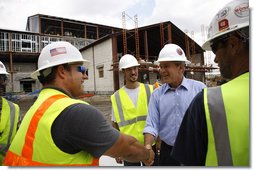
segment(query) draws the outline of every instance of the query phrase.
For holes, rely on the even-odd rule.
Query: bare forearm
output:
[[[146,133],[144,134],[144,138],[145,146],[146,146],[150,145],[151,146],[155,140],[155,138],[152,134]]]
[[[124,154],[123,158],[128,161],[132,162],[139,161],[144,161],[148,159],[150,154],[148,150],[144,148],[144,146],[140,144],[137,140],[131,137],[132,138],[132,142],[131,140],[128,145],[129,147],[129,149],[126,154]]]
[[[147,149],[137,141],[134,137],[123,134],[120,134],[120,136],[118,140],[104,155],[107,155],[116,158],[116,157],[120,157],[127,161],[133,162],[137,162],[141,161],[148,165],[149,165],[153,162],[154,158],[154,154],[152,150],[149,150]]]

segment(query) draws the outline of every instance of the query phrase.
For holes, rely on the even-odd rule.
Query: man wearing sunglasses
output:
[[[19,106],[16,104],[0,96],[0,167],[2,164],[2,162],[5,155],[16,133],[18,128],[18,124],[20,123],[20,119]],[[0,88],[4,90],[6,85],[7,79],[6,75],[10,74],[6,71],[6,69],[4,65],[0,60]]]
[[[37,99],[26,114],[16,135],[7,153],[4,161],[4,165],[11,166],[99,166],[99,159],[103,154],[112,157],[121,157],[129,161],[142,161],[147,165],[153,164],[153,153],[148,150],[134,138],[130,136],[122,134],[111,126],[101,112],[96,109],[85,102],[74,98],[78,97],[84,93],[82,85],[87,78],[85,66],[89,62],[84,59],[78,49],[67,42],[54,42],[43,48],[38,60],[38,69],[32,74],[32,78],[39,79],[43,86]]]
[[[215,55],[214,61],[219,65],[222,77],[228,81],[219,87],[207,88],[196,96],[190,105],[185,115],[176,140],[173,152],[173,157],[177,160],[185,165],[218,166],[250,166],[250,137],[249,104],[249,0],[234,0],[228,4],[216,14],[211,23],[207,40],[202,47],[206,50],[212,50]]]

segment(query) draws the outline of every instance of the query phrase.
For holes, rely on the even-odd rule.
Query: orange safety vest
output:
[[[92,155],[85,151],[81,151],[77,153],[73,154],[69,154],[62,151],[55,145],[51,135],[51,127],[54,121],[61,112],[67,107],[73,104],[78,103],[87,103],[83,101],[70,98],[63,93],[57,90],[53,89],[43,89],[40,94],[37,100],[34,104],[29,110],[26,114],[14,139],[8,151],[4,160],[3,164],[7,166],[74,166],[99,166],[99,159],[93,157]]]

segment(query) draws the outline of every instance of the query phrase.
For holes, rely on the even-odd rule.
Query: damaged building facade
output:
[[[205,82],[205,72],[211,71],[212,68],[204,67],[204,58],[202,48],[192,39],[169,21],[130,30],[69,19],[39,14],[28,17],[27,22],[26,31],[21,31],[0,29],[0,59],[5,65],[9,73],[7,86],[1,88],[3,92],[28,93],[42,88],[38,81],[31,78],[30,74],[37,69],[37,62],[41,49],[51,42],[60,41],[68,41],[78,48],[81,52],[84,58],[90,61],[88,72],[88,79],[84,84],[84,88],[88,93],[103,94],[111,94],[124,84],[123,76],[118,71],[118,62],[121,56],[127,53],[134,55],[139,61],[141,65],[139,81],[151,83],[159,79],[158,68],[153,62],[157,60],[159,52],[164,45],[168,43],[174,43],[179,45],[184,50],[187,57],[192,63],[192,66],[188,66],[185,75],[190,78],[196,79]]]

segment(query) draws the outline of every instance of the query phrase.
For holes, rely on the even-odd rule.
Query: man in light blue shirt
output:
[[[189,105],[196,94],[206,87],[205,84],[199,81],[188,79],[184,77],[185,65],[191,62],[187,60],[183,50],[177,45],[173,44],[167,44],[160,52],[158,60],[160,64],[160,74],[164,83],[161,87],[158,88],[152,93],[149,104],[147,120],[146,121],[146,125],[143,132],[145,136],[145,146],[149,149],[154,140],[159,136],[162,141],[161,144],[160,161],[159,165],[164,166],[177,166],[181,164],[172,158],[171,157],[171,152],[180,126],[184,115]]]

